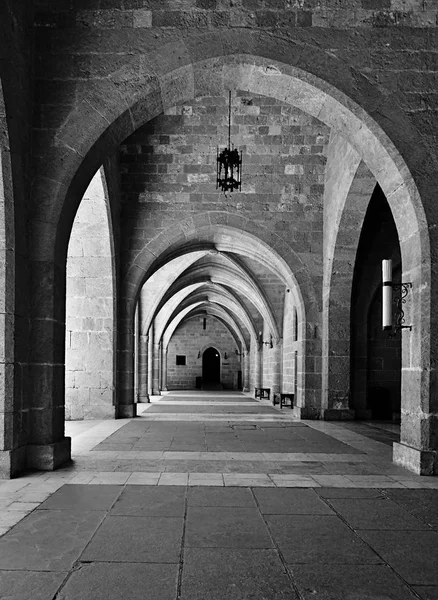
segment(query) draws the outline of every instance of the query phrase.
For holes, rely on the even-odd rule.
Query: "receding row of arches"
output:
[[[54,190],[50,218],[44,214],[45,204],[37,205],[33,228],[32,280],[35,300],[31,308],[31,366],[40,384],[32,393],[40,396],[25,409],[30,422],[26,444],[33,446],[28,465],[53,469],[69,456],[69,444],[63,433],[65,373],[70,418],[135,417],[137,388],[139,396],[162,390],[166,350],[182,328],[208,316],[227,330],[243,362],[241,386],[251,388],[266,384],[275,391],[296,391],[295,415],[302,418],[341,418],[354,408],[360,416],[374,415],[368,392],[380,382],[382,390],[390,381],[376,372],[385,371],[383,349],[397,353],[391,368],[398,373],[391,390],[391,414],[401,412],[402,442],[395,450],[396,460],[418,471],[427,471],[423,459],[433,459],[432,404],[429,386],[430,364],[430,255],[426,221],[418,190],[399,152],[373,119],[338,90],[300,70],[260,58],[234,56],[219,63],[211,59],[190,67],[190,87],[178,86],[160,105],[144,108],[141,118],[120,122],[127,104],[138,117],[138,100],[125,99],[119,115],[100,132],[100,124],[91,127],[87,147],[65,159]],[[153,220],[146,201],[144,212],[152,232],[145,236],[128,203],[122,205],[111,166],[122,142],[165,110],[214,94],[223,96],[226,89],[268,97],[305,113],[327,128],[328,136],[324,165],[322,202],[317,206],[318,218],[309,227],[319,235],[304,243],[288,238],[288,230],[275,230],[235,207],[212,206],[184,211],[184,218]],[[404,280],[413,281],[413,292],[407,315],[413,326],[412,333],[391,349],[377,333],[379,266],[383,251],[392,255]],[[78,208],[85,191],[90,207],[84,222]],[[84,364],[74,363],[75,347],[86,348]],[[86,367],[95,360],[100,381],[92,378]],[[20,447],[16,439],[6,444],[8,452]],[[23,411],[16,398],[13,411]],[[400,412],[394,399],[402,397]],[[108,151],[109,130],[114,137]],[[72,410],[83,401],[82,410]],[[64,133],[56,141],[62,146]],[[49,294],[48,302],[37,303]],[[284,171],[295,172],[293,164]],[[50,195],[50,181],[44,193]]]
[[[306,394],[313,389],[306,385],[306,376],[315,375],[314,362],[305,350],[306,313],[301,294],[293,274],[279,259],[273,251],[248,234],[222,226],[213,228],[204,244],[198,243],[195,250],[185,247],[179,257],[172,256],[144,284],[138,298],[134,329],[135,343],[135,401],[148,402],[151,395],[174,389],[192,389],[217,385],[224,388],[250,391],[257,387],[269,387],[274,392],[296,393],[295,404],[306,415]],[[77,213],[70,240],[67,264],[66,361],[66,419],[106,418],[115,416],[116,358],[114,298],[114,263],[111,250],[111,229],[104,183],[104,171],[99,171],[93,179]],[[345,397],[338,396],[327,410],[350,412],[350,417],[401,420],[401,336],[390,338],[381,328],[381,297],[380,264],[382,256],[391,257],[395,265],[395,281],[401,278],[401,258],[397,232],[388,203],[379,185],[375,185],[367,204],[361,233],[357,237],[357,253],[348,257],[355,267],[349,290],[349,306],[344,307],[343,318],[349,322],[351,334],[344,351],[349,360],[348,373],[338,373],[339,377],[351,377]],[[263,256],[264,267],[275,265],[277,274],[283,270],[283,279],[278,278],[276,291],[283,295],[283,314],[276,316],[267,293],[241,257]],[[239,239],[240,255],[231,242]]]

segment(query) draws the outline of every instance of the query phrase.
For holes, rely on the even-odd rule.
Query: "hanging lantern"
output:
[[[224,148],[220,153],[218,147],[217,154],[217,180],[216,189],[220,189],[224,192],[237,190],[241,190],[242,156],[243,153],[231,146],[231,91],[229,91],[229,112],[228,135],[228,147]]]

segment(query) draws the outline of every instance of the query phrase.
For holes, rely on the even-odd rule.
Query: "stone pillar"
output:
[[[281,391],[282,361],[282,339],[278,339],[280,340],[275,341],[272,351],[274,353],[271,364],[272,370],[272,386],[271,395],[273,399],[275,393],[280,393]]]
[[[428,306],[424,297],[429,290],[422,277],[427,280],[417,263],[418,257],[409,247],[410,241],[401,244],[404,262],[402,278],[403,282],[412,282],[412,286],[404,306],[406,324],[412,325],[412,331],[405,330],[397,334],[402,336],[401,420],[400,443],[393,443],[393,458],[394,462],[420,475],[438,475],[438,397],[436,393],[438,386],[438,375],[435,363],[435,341],[438,337],[438,323],[434,313],[427,321],[422,315],[421,306]],[[432,300],[437,296],[437,284],[433,281]],[[432,362],[428,346],[429,340],[432,346]],[[431,228],[430,235],[438,238],[437,233]],[[438,239],[432,240],[438,247]]]
[[[140,334],[139,336],[138,353],[138,402],[143,403],[150,403],[150,398],[148,392],[148,356],[149,336]]]
[[[43,470],[53,470],[71,459],[71,439],[64,434],[65,409],[64,405],[65,389],[65,300],[66,278],[65,264],[57,265],[49,261],[35,261],[31,266],[32,283],[30,296],[31,300],[30,376],[29,387],[30,392],[29,423],[29,444],[27,448],[27,467]]]
[[[253,357],[254,355],[254,387],[261,387],[263,378],[262,372],[263,373],[262,365],[263,353],[262,349],[258,347],[256,342]]]
[[[134,418],[137,414],[137,410],[134,395],[134,325],[134,319],[127,317],[121,317],[119,321],[119,328],[122,335],[119,335],[120,345],[118,356],[119,360],[118,381],[118,401],[116,413],[116,418]]]
[[[245,352],[242,348],[242,365],[243,387],[243,391],[246,392],[250,391],[250,356],[249,352]]]
[[[149,337],[146,331],[145,314],[145,307],[143,297],[141,293],[138,304],[138,360],[137,367],[138,389],[138,402],[143,403],[151,402],[148,391],[148,363]]]
[[[304,333],[303,339],[299,340],[298,349],[298,396],[295,401],[294,414],[297,418],[308,419],[321,419],[323,415],[323,410],[321,406],[322,394],[321,351],[321,340],[319,336],[319,326],[313,323],[308,323],[302,328]]]
[[[162,345],[162,353],[161,372],[162,390],[167,392],[167,367],[168,351],[168,347],[164,348]]]
[[[153,343],[152,326],[149,330],[148,341],[148,346],[147,377],[147,392],[149,396],[152,395],[152,385],[153,363]]]
[[[152,362],[152,395],[160,395],[161,392],[160,387],[160,369],[161,347],[161,343],[155,339],[155,327],[153,324],[150,329],[150,334],[152,337],[152,355],[150,359]]]
[[[322,412],[324,420],[349,420],[354,419],[355,411],[350,409],[350,308],[351,294],[346,294],[345,290],[351,290],[352,280],[352,269],[350,264],[339,266],[337,261],[336,277],[333,275],[332,289],[324,289],[323,294],[322,335]],[[341,273],[342,267],[346,270],[347,274]]]

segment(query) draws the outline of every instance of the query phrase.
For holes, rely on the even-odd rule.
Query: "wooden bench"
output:
[[[273,404],[279,403],[282,410],[283,406],[288,406],[292,409],[294,405],[294,393],[275,393],[274,395],[274,399]]]
[[[259,388],[256,387],[255,390],[255,398],[259,397],[260,399],[265,398],[267,398],[269,401],[270,399],[270,388],[261,387]]]

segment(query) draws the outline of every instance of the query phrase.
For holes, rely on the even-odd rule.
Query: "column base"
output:
[[[250,390],[250,388],[246,386],[244,386],[242,391],[245,392],[249,392]]]
[[[116,418],[118,419],[135,418],[137,415],[137,405],[135,404],[129,404],[127,405],[118,405],[116,414]]]
[[[401,443],[395,442],[393,444],[393,462],[419,475],[430,476],[438,473],[438,456],[437,451],[431,451],[419,450]]]
[[[312,407],[304,407],[294,406],[292,410],[292,415],[293,413],[294,418],[306,420],[322,420],[322,413],[321,409]]]
[[[355,420],[355,411],[350,409],[325,409],[323,412],[323,419],[327,421],[338,421]]]
[[[150,403],[150,398],[148,394],[147,395],[139,396],[137,402],[140,403]]]
[[[153,396],[157,396],[161,395],[161,390],[159,389],[154,390],[153,388],[152,393]]]
[[[65,463],[71,460],[71,437],[64,437],[63,439],[55,443],[42,445],[30,444],[27,446],[26,459],[27,467],[46,471],[53,471]]]
[[[11,450],[0,451],[0,479],[10,479],[26,468],[26,446],[22,446],[22,447]]]

